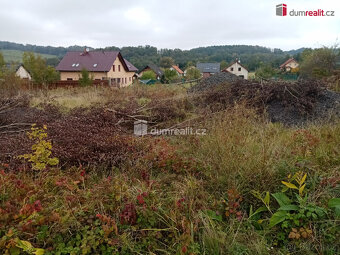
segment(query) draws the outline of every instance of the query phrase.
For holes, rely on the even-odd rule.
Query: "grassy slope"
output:
[[[22,62],[22,56],[24,52],[19,50],[0,50],[0,51],[3,55],[6,62],[10,63],[11,62],[18,62],[18,63]],[[50,58],[54,58],[57,56],[53,55],[45,54],[41,54],[35,53],[40,56],[47,59]]]
[[[313,229],[313,238],[294,241],[284,236],[285,245],[278,238],[281,228],[266,228],[271,213],[263,213],[263,225],[247,218],[251,204],[255,210],[263,204],[251,194],[251,190],[278,192],[282,189],[281,181],[287,179],[288,174],[303,171],[308,174],[306,190],[309,201],[326,208],[328,199],[338,195],[339,187],[331,184],[319,185],[322,181],[338,177],[340,162],[340,123],[312,125],[303,128],[286,128],[281,125],[269,123],[249,109],[239,106],[234,109],[207,116],[199,123],[187,123],[188,127],[207,128],[207,136],[189,136],[156,138],[152,137],[137,138],[136,148],[140,141],[145,147],[146,156],[139,158],[132,158],[119,168],[108,169],[104,168],[88,169],[85,175],[76,167],[63,171],[56,169],[32,177],[29,173],[22,172],[19,176],[0,176],[2,187],[2,197],[17,206],[18,210],[26,204],[41,201],[43,209],[32,218],[34,228],[38,225],[36,234],[29,226],[17,235],[22,239],[31,241],[37,247],[58,249],[65,252],[95,254],[101,243],[112,249],[103,254],[288,254],[336,254],[337,222],[329,211],[329,218],[312,222],[307,226]],[[47,94],[36,94],[33,98],[32,105],[47,101],[69,110],[78,106],[87,107],[125,99],[126,103],[136,100],[148,101],[169,96],[180,98],[186,95],[184,89],[170,90],[164,86],[149,86],[140,88],[130,88],[119,90],[97,90],[90,88],[51,91]],[[226,217],[228,190],[236,190],[244,197],[239,209],[244,217],[239,222],[233,215]],[[121,224],[121,212],[126,209],[127,202],[135,204],[138,221],[132,226]],[[10,221],[10,225],[20,230],[28,222],[25,217],[16,221]],[[278,207],[271,197],[271,210],[276,211]],[[16,184],[16,177],[26,184],[24,188]],[[48,228],[39,229],[41,219]],[[29,203],[26,193],[31,190]]]

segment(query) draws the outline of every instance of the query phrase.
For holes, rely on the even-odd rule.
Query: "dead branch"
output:
[[[125,113],[119,112],[113,109],[106,109],[106,111],[113,112],[114,114],[130,118],[136,120],[140,120],[140,118],[149,118],[149,116],[143,115],[130,115]]]

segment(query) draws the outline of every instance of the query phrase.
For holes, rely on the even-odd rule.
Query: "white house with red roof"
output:
[[[224,69],[223,68],[222,72],[228,72],[236,75],[245,79],[248,79],[248,74],[249,72],[247,68],[242,65],[241,64],[239,59],[236,59],[234,62]]]
[[[73,52],[67,52],[56,68],[60,73],[61,80],[80,80],[82,70],[85,69],[90,72],[91,77],[95,80],[108,80],[109,84],[114,86],[123,87],[131,85],[133,82],[137,68],[133,66],[130,62],[123,58],[120,52],[116,51],[93,51],[85,50],[82,52],[77,51]]]
[[[286,61],[281,65],[280,64],[280,69],[285,71],[289,71],[288,72],[292,70],[293,69],[297,68],[299,65],[297,61],[293,58],[290,58]]]
[[[184,74],[184,72],[180,69],[178,65],[174,65],[169,68],[171,70],[175,70],[178,76],[183,76]]]

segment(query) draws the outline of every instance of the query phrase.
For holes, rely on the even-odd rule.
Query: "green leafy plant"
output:
[[[79,83],[82,87],[91,86],[93,82],[93,77],[87,69],[83,68],[81,71],[81,77],[79,79]]]
[[[58,158],[54,157],[50,157],[52,153],[51,151],[52,147],[52,145],[51,141],[47,140],[47,131],[46,133],[47,128],[45,124],[42,128],[36,127],[35,123],[31,128],[31,132],[26,133],[31,141],[32,139],[35,143],[32,146],[32,153],[19,156],[25,159],[29,159],[27,160],[32,163],[32,169],[35,170],[42,170],[46,169],[47,166],[54,166],[58,164],[59,162]]]
[[[147,80],[149,79],[154,80],[156,79],[156,75],[153,71],[149,70],[151,71],[147,71],[143,72],[143,73],[140,79],[143,80]]]
[[[43,249],[38,248],[34,248],[32,244],[30,242],[22,240],[17,239],[16,242],[17,243],[16,246],[17,247],[21,249],[25,252],[29,254],[39,255],[43,255],[45,252],[45,250]]]
[[[35,248],[30,242],[23,240],[18,239],[20,238],[14,237],[16,236],[16,232],[11,229],[1,238],[0,239],[0,250],[6,252],[3,254],[10,254],[12,255],[21,254],[21,251],[25,252],[25,254],[43,255],[45,254],[45,250],[40,248]]]
[[[308,193],[305,191],[307,174],[302,172],[298,172],[293,175],[290,174],[287,181],[281,181],[284,186],[282,192],[271,194],[273,198],[278,202],[279,206],[276,212],[273,213],[269,205],[270,201],[270,197],[269,192],[265,192],[264,195],[257,191],[252,191],[253,195],[259,199],[264,203],[265,207],[261,207],[254,212],[250,212],[249,218],[259,213],[268,211],[272,214],[269,220],[268,228],[272,228],[280,224],[281,234],[283,240],[287,237],[291,239],[307,238],[312,235],[312,230],[309,228],[313,221],[323,218],[326,214],[326,210],[323,208],[315,205],[308,201]]]
[[[340,198],[333,198],[329,200],[328,205],[329,208],[334,209],[335,215],[340,218]]]

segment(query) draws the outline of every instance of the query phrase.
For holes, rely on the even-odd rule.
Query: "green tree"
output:
[[[201,73],[200,72],[196,67],[192,66],[192,67],[187,68],[186,73],[186,79],[188,80],[192,80],[197,79],[201,77]]]
[[[0,68],[3,68],[5,65],[6,64],[3,56],[1,52],[0,53]]]
[[[46,65],[46,61],[40,56],[36,56],[33,52],[24,52],[23,57],[23,63],[25,67],[31,73],[32,79],[35,84],[40,84],[45,86],[49,84],[58,80],[59,80],[59,74],[53,67],[49,66]]]
[[[228,65],[228,64],[224,59],[222,62],[221,60],[220,67],[221,71],[222,70],[226,68]]]
[[[92,77],[87,69],[83,68],[81,71],[81,77],[79,78],[79,82],[80,86],[84,87],[89,86],[91,86],[93,83],[93,77]]]
[[[255,75],[258,78],[268,78],[266,79],[273,77],[277,72],[271,65],[267,64],[263,64],[256,70]]]
[[[0,78],[4,76],[5,71],[6,67],[6,64],[3,56],[1,52],[0,53]]]
[[[164,77],[166,82],[170,82],[177,78],[178,78],[177,72],[174,70],[169,69],[165,69],[164,73]]]
[[[185,64],[185,69],[188,69],[190,67],[196,66],[195,65],[193,61],[188,61],[186,65]]]
[[[160,66],[164,68],[170,68],[173,64],[174,66],[174,62],[173,58],[169,57],[162,57],[160,60]]]
[[[335,69],[336,51],[336,47],[324,47],[319,49],[311,50],[309,49],[304,51],[301,55],[302,61],[300,64],[300,73],[304,76],[318,78],[331,75],[332,71]]]
[[[155,80],[156,78],[156,74],[152,71],[147,71],[143,72],[143,73],[140,79],[143,80],[149,80],[147,79]]]

